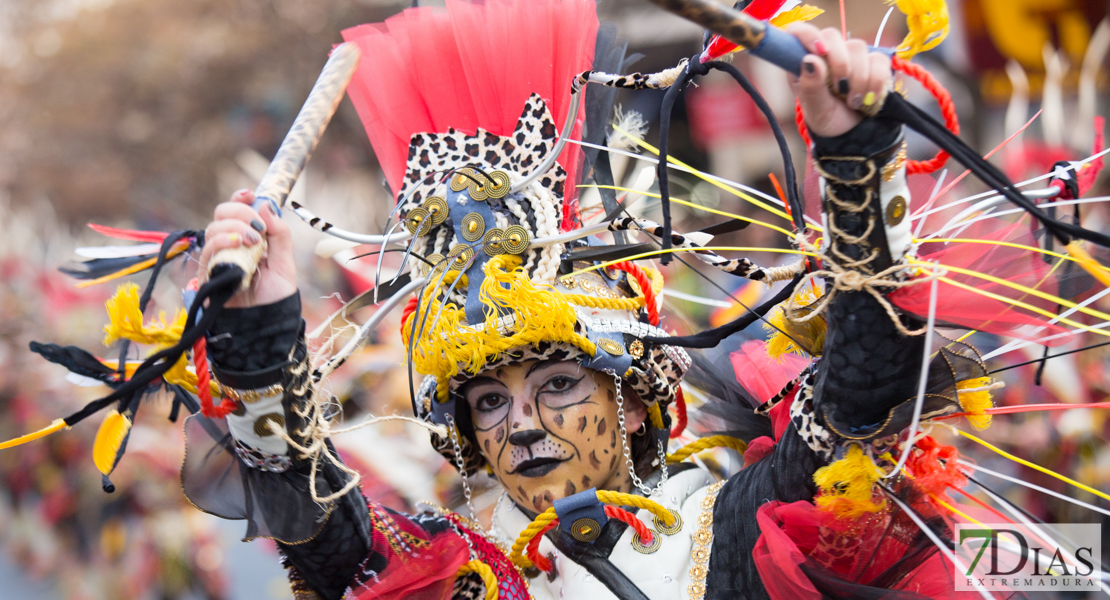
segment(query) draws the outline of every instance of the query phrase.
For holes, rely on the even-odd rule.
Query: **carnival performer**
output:
[[[939,541],[959,519],[942,497],[968,482],[953,450],[918,432],[923,421],[965,414],[976,427],[989,422],[991,379],[976,350],[956,340],[933,352],[933,326],[940,321],[1028,339],[1062,330],[1031,308],[1001,310],[947,278],[942,299],[939,263],[980,265],[959,247],[930,251],[913,243],[903,126],[881,113],[894,88],[891,56],[836,31],[794,22],[786,31],[808,51],[792,84],[810,136],[813,165],[820,177],[819,220],[791,202],[798,262],[774,269],[720,256],[703,244],[709,234],[672,232],[667,211],[662,224],[626,215],[615,205],[601,223],[584,224],[577,205],[577,184],[590,168],[597,183],[605,158],[566,141],[604,142],[605,94],[579,99],[586,88],[670,89],[669,100],[694,76],[719,68],[750,88],[740,72],[716,59],[720,44],[664,73],[620,75],[623,53],[599,25],[590,0],[532,0],[528,2],[448,2],[446,9],[415,8],[381,23],[343,32],[363,56],[348,90],[398,203],[381,247],[400,241],[409,270],[378,313],[384,313],[411,292],[400,330],[415,377],[411,389],[415,418],[432,429],[432,443],[460,472],[470,515],[438,509],[406,516],[366,500],[328,440],[337,406],[317,384],[346,357],[341,353],[314,364],[305,336],[289,227],[274,208],[243,190],[218,207],[207,230],[164,239],[160,261],[202,239],[199,290],[212,290],[208,269],[228,249],[264,249],[265,256],[246,288],[193,309],[181,322],[203,324],[205,336],[192,345],[196,372],[162,371],[165,382],[183,381],[201,394],[200,410],[186,421],[187,453],[182,469],[183,492],[198,509],[226,518],[247,520],[247,538],[268,537],[278,542],[297,598],[622,598],[956,598],[950,550]],[[668,439],[687,424],[681,383],[695,361],[685,347],[710,347],[755,317],[681,339],[659,326],[664,280],[659,271],[633,262],[643,245],[601,242],[602,232],[638,235],[732,274],[761,282],[790,281],[758,314],[780,303],[779,342],[816,357],[782,392],[749,401],[726,380],[709,408],[724,416],[740,439],[714,435],[668,455]],[[684,458],[715,444],[745,451],[745,468],[722,482]],[[505,490],[488,528],[475,519],[468,479],[480,470],[488,471]],[[1004,262],[1012,282],[1049,279],[1048,266],[1033,252]],[[172,343],[147,332],[136,293],[138,321],[112,321],[123,337]],[[744,5],[769,11],[760,18],[813,14],[758,0]],[[295,214],[323,232],[351,236],[293,203]],[[62,364],[77,364],[74,351],[40,346],[35,350]],[[107,477],[119,456],[121,435],[97,463]],[[993,240],[1028,232],[1028,224],[981,230]],[[666,198],[666,160],[660,162],[660,194]],[[906,44],[920,50],[927,38],[912,33]],[[204,395],[213,388],[223,410]]]
[[[553,235],[568,203],[567,177],[558,166],[516,196],[506,189],[531,173],[518,157],[538,132],[541,144],[555,138],[546,102],[533,95],[523,109],[516,136],[431,132],[412,135],[398,207],[420,241],[411,252],[424,255],[439,286],[429,285],[401,329],[418,371],[427,377],[414,398],[418,416],[444,413],[450,434],[433,438],[439,449],[466,474],[485,467],[501,483],[509,499],[495,511],[491,540],[514,540],[540,515],[555,514],[560,525],[541,536],[535,553],[549,573],[528,572],[528,587],[514,586],[510,568],[498,569],[502,597],[638,598],[767,597],[764,585],[787,586],[802,582],[763,581],[753,552],[760,534],[756,512],[768,502],[809,501],[815,496],[814,474],[848,441],[886,438],[907,425],[891,412],[916,396],[923,340],[903,333],[922,324],[900,314],[892,319],[882,301],[861,290],[837,295],[827,309],[829,328],[822,363],[807,376],[788,425],[770,454],[722,483],[689,463],[666,466],[667,411],[690,360],[682,349],[642,340],[667,334],[650,323],[661,289],[659,273],[642,268],[568,276],[557,274],[559,249],[527,250],[527,239]],[[308,466],[295,448],[269,430],[275,422],[302,448],[311,390],[289,229],[271,210],[252,211],[253,194],[245,190],[217,208],[200,259],[202,268],[218,250],[268,242],[268,255],[253,289],[235,296],[208,335],[214,375],[225,387],[262,396],[227,418],[236,453],[248,463],[245,505],[232,508],[214,490],[212,443],[193,433],[183,476],[187,495],[201,508],[222,516],[248,516],[258,535],[277,537],[298,591],[304,597],[483,597],[481,577],[454,576],[475,555],[496,566],[482,526],[449,514],[400,516],[367,502],[356,488],[320,508],[305,485]],[[836,260],[844,270],[870,275],[898,266],[908,246],[908,229],[882,218],[893,198],[908,196],[900,163],[902,127],[863,115],[892,89],[890,58],[832,30],[797,24],[789,29],[811,52],[794,84],[815,141],[814,154],[827,173],[827,209],[839,224]],[[929,542],[920,535],[903,541],[873,566],[891,589],[907,586],[910,573],[929,561]],[[348,482],[341,470],[321,464],[315,493],[326,497]],[[653,524],[650,542],[606,506],[640,507],[634,525]],[[984,372],[974,359],[961,355],[967,364],[947,377],[979,378]],[[493,237],[498,250],[462,269],[475,253],[485,254]],[[423,182],[444,171],[454,172],[445,184]],[[372,140],[387,127],[370,122]],[[941,591],[948,576],[928,583]]]

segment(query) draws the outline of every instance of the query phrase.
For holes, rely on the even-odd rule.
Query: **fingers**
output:
[[[868,57],[869,65],[869,76],[862,102],[863,110],[871,114],[881,108],[885,99],[891,88],[893,77],[893,73],[890,58],[880,53],[870,53]]]
[[[206,282],[210,259],[221,250],[240,247],[244,245],[251,246],[262,242],[262,236],[248,224],[240,220],[232,219],[224,219],[210,223],[205,232],[205,243],[199,258],[198,281],[202,283]]]
[[[829,74],[829,79],[832,88],[840,97],[846,97],[850,90],[851,63],[848,48],[838,29],[828,28],[820,31],[820,44],[814,43],[819,46],[823,44],[826,51],[824,57],[828,64]]]
[[[819,29],[805,22],[796,22],[787,26],[786,32],[796,37],[803,45],[809,53],[823,56],[827,50],[824,46],[823,42],[819,43],[821,37]]]
[[[292,232],[288,225],[273,211],[272,204],[266,203],[260,209],[259,214],[264,227],[264,233],[269,245],[271,254],[286,255],[292,256]]]
[[[855,110],[860,110],[863,106],[863,100],[870,82],[870,61],[868,57],[868,46],[862,41],[855,38],[846,42],[845,46],[849,57],[849,68],[848,73],[849,89],[845,98],[849,107]]]

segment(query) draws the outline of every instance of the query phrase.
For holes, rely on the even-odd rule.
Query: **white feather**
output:
[[[80,387],[95,387],[104,385],[104,383],[91,377],[84,376],[71,372],[66,375],[65,379],[71,383]]]
[[[116,246],[82,247],[76,248],[74,252],[81,257],[93,259],[103,259],[129,257],[151,254],[157,254],[160,250],[162,244],[152,243],[146,243],[137,245],[125,246]]]

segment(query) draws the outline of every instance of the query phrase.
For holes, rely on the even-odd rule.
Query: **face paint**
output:
[[[478,375],[459,391],[471,409],[471,418],[479,447],[495,475],[518,505],[531,511],[542,512],[555,500],[595,486],[599,489],[627,491],[631,488],[630,477],[619,461],[598,458],[616,441],[615,428],[609,425],[618,421],[612,377],[581,366],[577,361],[530,361]],[[635,431],[646,416],[646,408],[635,398],[625,398],[628,431]]]

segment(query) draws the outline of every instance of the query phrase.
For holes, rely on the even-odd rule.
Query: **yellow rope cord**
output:
[[[1110,333],[1100,329],[1094,329],[1089,326],[1059,316],[1046,310],[996,294],[972,287],[942,276],[938,278],[941,281],[959,288],[1028,310],[1078,329],[1099,335],[1110,337]]]
[[[670,200],[675,203],[698,210],[747,222],[774,230],[792,238],[793,234],[786,229],[755,219],[714,209],[675,198],[671,196]],[[595,185],[579,185],[578,188],[585,188],[608,189],[641,195],[657,199],[661,198],[660,194],[652,193],[619,186]]]
[[[635,311],[644,306],[645,302],[642,296],[631,298],[604,298],[593,296],[574,294],[564,294],[565,299],[570,303],[575,305],[598,309],[609,310],[616,310]]]
[[[456,574],[457,577],[473,572],[479,574],[485,584],[486,591],[485,600],[497,600],[499,592],[499,583],[491,568],[485,563],[480,560],[476,559],[470,561],[462,566]]]
[[[700,248],[672,248],[665,250],[657,250],[602,263],[573,272],[563,277],[569,277],[608,267],[620,262],[638,260],[644,258],[648,258],[664,254],[684,252],[696,252],[702,250],[709,250],[715,252],[724,252],[728,251],[741,252],[761,252],[791,254],[816,257],[821,258],[817,253],[788,249],[757,247],[712,246]]]
[[[553,506],[537,516],[520,534],[512,545],[509,557],[512,562],[519,567],[524,568],[530,568],[534,566],[531,560],[523,554],[524,549],[532,539],[549,524],[558,518]],[[598,492],[599,497],[602,492]]]
[[[1107,500],[1110,500],[1110,495],[1090,487],[1086,485],[1036,464],[1013,455],[977,437],[956,428],[952,428],[960,435],[966,437],[1003,456],[1018,463],[1046,474],[1077,487],[1083,490]]]
[[[621,506],[631,506],[647,510],[664,522],[668,527],[674,524],[675,518],[668,510],[654,501],[643,497],[631,494],[613,491],[603,490],[599,490],[597,493],[598,500],[604,503]]]
[[[737,438],[725,435],[716,435],[701,438],[683,447],[667,457],[667,463],[681,462],[692,455],[711,448],[720,447],[730,448],[742,453],[746,450],[747,446],[746,442]]]
[[[17,438],[0,443],[0,450],[18,446],[23,444],[46,436],[68,427],[63,419],[57,419],[48,426],[35,432],[30,433]]]
[[[1110,320],[1110,314],[1086,307],[1082,307],[1071,301],[1032,288],[990,275],[972,270],[941,264],[935,264],[936,268],[943,269],[985,280],[994,283],[1070,308],[1075,309],[1079,312],[1104,320]],[[910,263],[925,266],[931,264],[923,261],[911,260]]]

